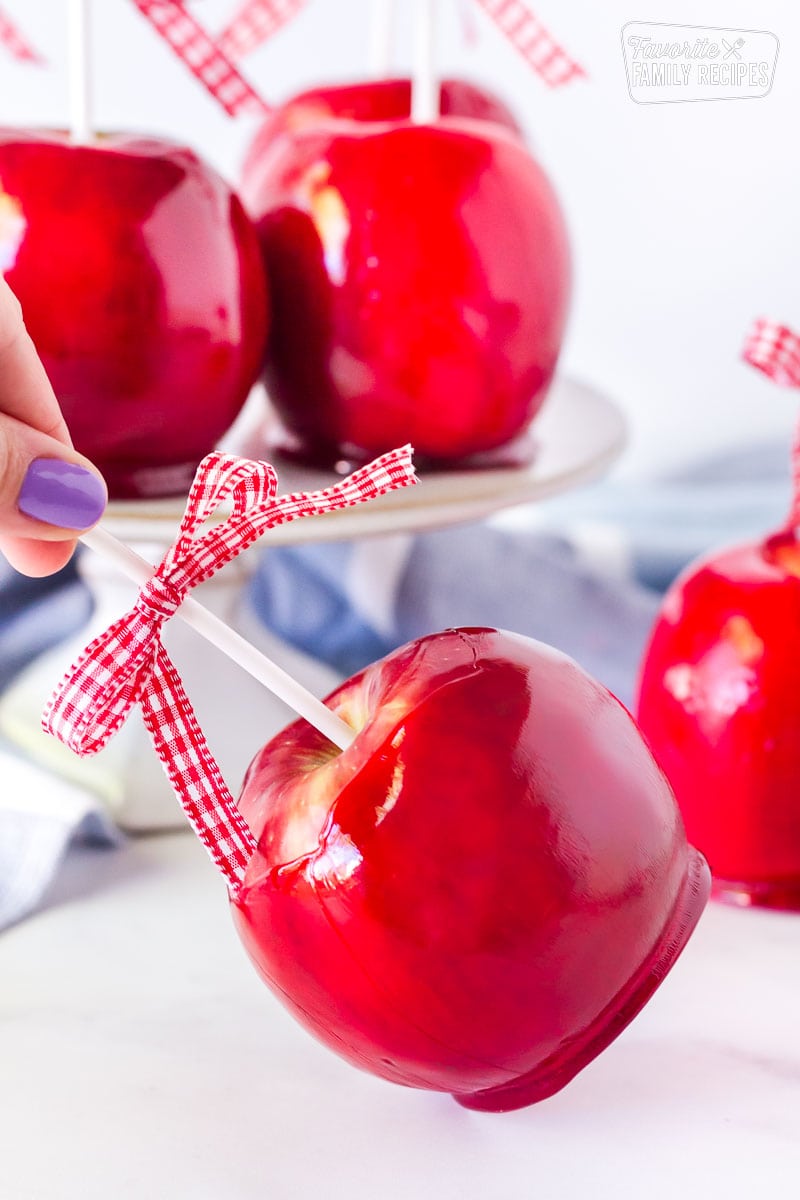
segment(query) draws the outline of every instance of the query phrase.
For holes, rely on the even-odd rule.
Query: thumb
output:
[[[61,442],[8,415],[0,413],[0,549],[16,569],[31,575],[49,574],[66,564],[74,550],[76,533],[91,528],[102,516],[107,500],[106,486],[100,474],[91,462]]]

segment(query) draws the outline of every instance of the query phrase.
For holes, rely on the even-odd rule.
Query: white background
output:
[[[457,18],[459,0],[439,0],[442,33],[439,56],[442,70],[463,74],[498,89],[516,109],[562,197],[572,234],[576,267],[575,296],[563,367],[604,389],[621,403],[632,420],[632,445],[619,471],[635,477],[729,445],[791,431],[798,398],[771,386],[739,361],[740,344],[753,316],[764,313],[800,328],[797,123],[800,110],[800,8],[789,0],[571,0],[534,0],[532,7],[587,70],[589,79],[550,92],[470,1],[480,39],[476,47],[465,45]],[[234,181],[253,123],[229,120],[149,28],[129,0],[94,0],[96,117],[99,127],[159,131],[193,144]],[[781,41],[775,85],[766,99],[641,106],[628,97],[620,41],[621,26],[630,19],[772,30]],[[249,59],[245,71],[271,102],[323,79],[351,79],[365,72],[369,0],[312,0],[294,23]],[[2,8],[17,19],[51,63],[46,70],[16,65],[0,50],[0,121],[7,124],[64,125],[66,118],[66,0],[2,0]],[[193,0],[195,14],[214,28],[235,8],[235,0]],[[396,64],[409,64],[410,2],[401,0]]]

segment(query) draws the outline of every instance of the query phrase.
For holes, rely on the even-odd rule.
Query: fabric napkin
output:
[[[71,843],[114,845],[121,836],[103,810],[98,808],[96,799],[17,756],[13,749],[0,745],[0,929],[14,923],[41,905]],[[26,663],[85,624],[91,614],[92,604],[88,590],[79,582],[74,563],[49,579],[30,579],[16,573],[0,557],[0,690],[8,684]]]
[[[102,809],[98,808],[96,799],[35,766],[16,757],[9,751],[0,748],[0,778],[2,789],[0,804],[0,930],[16,922],[41,905],[69,847],[76,844],[106,846],[118,844],[122,836]]]
[[[783,522],[789,499],[788,450],[781,444],[746,449],[696,466],[682,474],[644,484],[609,481],[539,505],[514,509],[486,523],[418,534],[365,539],[355,542],[267,550],[249,588],[250,614],[295,649],[347,675],[408,639],[452,625],[496,625],[547,641],[574,657],[629,705],[633,703],[637,666],[664,588],[688,561],[709,548],[761,535]],[[94,799],[0,749],[0,930],[41,906],[70,846],[78,841],[110,845],[120,836]],[[24,580],[0,565],[0,686],[5,685],[28,659],[85,625],[92,603],[72,568],[47,581]]]

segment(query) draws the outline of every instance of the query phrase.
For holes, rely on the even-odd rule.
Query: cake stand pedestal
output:
[[[294,522],[272,530],[220,574],[194,590],[198,599],[316,693],[323,696],[339,682],[337,674],[273,637],[247,608],[244,585],[262,553],[271,546],[407,534],[480,519],[513,506],[537,501],[594,479],[610,466],[626,443],[625,421],[617,407],[593,389],[562,377],[555,382],[546,405],[534,424],[537,448],[533,462],[523,467],[422,474],[420,486],[382,496],[369,505]],[[137,711],[100,754],[84,761],[40,730],[40,716],[48,695],[85,646],[133,604],[137,589],[94,555],[83,553],[80,562],[81,574],[93,593],[96,607],[89,624],[75,638],[40,657],[19,676],[0,701],[0,734],[42,766],[96,794],[119,825],[132,831],[185,826],[185,822]],[[231,790],[236,795],[248,763],[258,749],[293,717],[283,704],[178,619],[166,625],[163,639],[181,675],[211,749]],[[157,562],[174,539],[184,506],[180,499],[110,503],[104,525],[148,559]],[[331,474],[288,463],[278,467],[281,492],[315,490],[335,481]],[[251,433],[246,446],[232,444],[227,448],[254,457],[269,456]]]

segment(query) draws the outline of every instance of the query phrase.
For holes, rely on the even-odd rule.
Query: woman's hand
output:
[[[12,566],[26,575],[39,576],[53,573],[68,563],[76,544],[75,533],[91,528],[101,517],[108,499],[104,481],[92,463],[75,451],[57,401],[43,367],[25,328],[19,303],[4,280],[0,276],[0,549]]]

